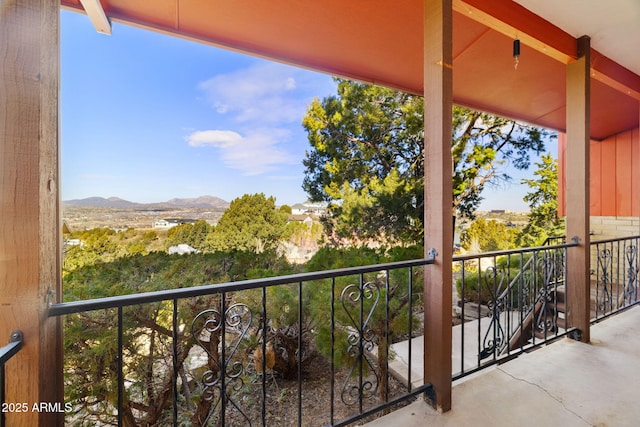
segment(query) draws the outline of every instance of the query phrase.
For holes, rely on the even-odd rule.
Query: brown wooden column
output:
[[[425,0],[424,47],[425,154],[425,253],[434,248],[437,254],[436,263],[425,268],[424,304],[425,312],[424,341],[424,361],[425,383],[431,383],[434,388],[434,395],[430,397],[435,408],[443,412],[451,410],[452,287],[453,222],[452,217],[452,163],[451,150],[452,126],[452,0]]]
[[[33,405],[43,402],[61,403],[63,407],[61,333],[59,320],[47,318],[48,303],[59,301],[60,289],[60,229],[58,193],[58,99],[59,75],[59,2],[55,0],[3,0],[0,12],[0,345],[7,344],[12,330],[21,330],[24,335],[24,347],[6,366],[6,402],[26,404],[27,413],[5,413],[8,426],[53,426],[62,424],[62,414],[33,412]]]
[[[578,328],[581,332],[580,341],[590,342],[590,245],[589,178],[590,162],[589,158],[590,140],[590,39],[586,35],[577,40],[578,60],[567,65],[567,109],[566,185],[566,227],[568,240],[577,237],[580,246],[568,249],[567,272],[568,321],[570,326]]]

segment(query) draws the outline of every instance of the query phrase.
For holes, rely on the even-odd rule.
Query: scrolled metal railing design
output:
[[[597,250],[597,279],[596,315],[609,312],[613,309],[612,284],[612,272],[613,258],[611,249],[607,247]]]
[[[202,311],[194,318],[191,330],[194,338],[199,346],[204,350],[208,357],[208,368],[201,376],[200,380],[202,388],[203,399],[212,405],[201,425],[208,425],[209,420],[220,419],[224,418],[227,406],[232,405],[245,421],[247,425],[251,426],[251,420],[245,413],[238,402],[233,398],[233,394],[241,391],[244,385],[243,376],[245,369],[243,362],[236,357],[239,346],[246,335],[252,323],[252,312],[246,304],[236,303],[224,308],[224,297],[221,310],[213,308]]]
[[[624,294],[624,303],[627,304],[634,302],[638,300],[638,275],[639,271],[638,262],[638,249],[637,245],[631,244],[625,249],[626,271],[626,280]]]
[[[492,266],[487,269],[485,273],[485,284],[490,290],[491,299],[487,305],[489,309],[489,315],[491,319],[489,327],[484,336],[482,343],[482,347],[479,353],[479,359],[484,359],[502,350],[507,341],[505,332],[501,320],[501,315],[506,311],[506,291],[511,287],[507,284],[508,277],[504,269],[498,269]]]
[[[598,320],[638,303],[639,269],[639,259],[638,248],[640,241],[640,236],[630,236],[632,237],[615,238],[595,241],[591,241],[592,253],[592,285],[595,285],[595,298],[592,294],[592,321]]]
[[[336,426],[348,425],[432,390],[431,383],[413,387],[410,375],[408,385],[394,390],[394,395],[381,393],[389,388],[389,365],[390,305],[393,301],[408,321],[407,331],[412,332],[414,277],[421,277],[417,272],[434,262],[433,257],[357,267],[172,289],[51,305],[48,316],[85,315],[89,312],[104,314],[113,319],[114,338],[108,362],[112,368],[106,371],[116,396],[110,399],[98,415],[111,424],[145,422],[145,414],[132,413],[131,396],[142,399],[146,377],[131,371],[129,346],[138,342],[130,336],[146,333],[147,324],[135,323],[133,314],[153,307],[159,319],[157,329],[163,338],[155,342],[162,353],[156,360],[169,375],[161,390],[166,396],[156,425],[274,425],[309,425],[310,421]],[[319,334],[322,328],[328,328],[331,355],[321,363],[330,363],[327,379],[330,396],[309,406],[302,403],[309,398],[303,365],[308,346],[305,335]],[[341,345],[337,340],[350,334],[345,344],[353,358],[350,381],[344,383],[345,401],[356,397],[358,405],[341,402],[342,369],[338,360],[349,357],[334,350]],[[268,411],[285,395],[284,387],[279,397],[268,392],[272,385],[277,389],[277,381],[290,381],[285,390],[290,408],[298,407],[275,422]],[[287,327],[275,334],[272,322],[286,310],[268,303],[281,291],[292,300],[287,304]],[[327,316],[320,315],[323,324],[312,329],[314,312],[303,310],[311,292],[319,302],[327,306]],[[264,376],[265,369],[273,369],[279,378]],[[409,346],[408,370],[413,371],[414,363]],[[360,285],[347,286],[358,276]],[[399,289],[403,296],[392,296],[393,289]],[[287,342],[286,349],[278,343],[278,338]],[[377,390],[380,399],[364,399],[375,395]],[[286,368],[289,377],[276,370]],[[89,421],[95,419],[93,412],[87,415]],[[286,350],[287,361],[280,358]],[[385,351],[380,351],[381,344],[385,344]],[[371,282],[364,277],[376,278]]]
[[[566,305],[564,296],[567,249],[578,245],[577,241],[552,246],[545,246],[454,257],[457,290],[461,299],[460,314],[466,321],[460,328],[460,355],[453,356],[460,359],[460,371],[454,373],[452,378],[457,379],[497,362],[503,358],[521,352],[567,333],[566,326],[559,321]]]
[[[342,386],[341,397],[342,402],[349,406],[354,405],[365,399],[376,396],[379,384],[379,378],[373,363],[368,355],[375,347],[375,335],[369,324],[380,299],[380,290],[374,282],[366,282],[358,285],[350,284],[343,289],[340,298],[342,306],[350,321],[349,332],[347,339],[348,344],[347,353],[352,360],[351,368]],[[365,373],[369,374],[365,378]]]
[[[506,320],[503,315],[514,309],[519,310],[525,318],[534,310],[536,303],[540,305],[537,311],[534,328],[536,332],[543,334],[552,333],[558,330],[557,320],[558,314],[555,304],[557,285],[562,282],[564,269],[564,251],[556,252],[542,251],[541,256],[537,254],[529,258],[514,277],[510,278],[506,268],[488,267],[484,274],[484,284],[490,291],[491,300],[487,304],[491,320],[488,328],[484,335],[479,353],[479,360],[485,359],[495,354],[500,354],[504,352],[510,340],[516,331],[505,332],[510,328],[503,324]],[[529,295],[532,289],[538,287],[537,296],[532,299]],[[517,305],[510,300],[517,294]]]
[[[556,332],[558,331],[558,312],[556,302],[558,284],[561,282],[564,271],[564,254],[550,253],[545,252],[541,258],[539,258],[537,271],[542,279],[542,285],[539,290],[539,295],[537,299],[541,304],[541,306],[536,317],[535,326],[535,331],[543,335]]]

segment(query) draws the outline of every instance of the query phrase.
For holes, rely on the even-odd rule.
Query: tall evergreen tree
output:
[[[217,226],[208,243],[213,250],[231,250],[248,251],[258,253],[276,249],[285,231],[287,217],[287,213],[276,208],[274,197],[267,197],[261,193],[250,195],[246,194],[239,198],[233,200],[218,222]]]
[[[524,201],[528,203],[530,207],[527,224],[518,238],[518,244],[522,246],[530,246],[542,244],[549,237],[564,235],[564,222],[558,215],[558,169],[557,160],[548,152],[541,157],[541,161],[535,163],[538,169],[533,174],[538,178],[532,179],[523,179],[522,182],[530,187],[531,191],[524,196]]]
[[[424,202],[424,109],[422,97],[367,84],[338,80],[338,94],[314,101],[308,108],[303,121],[311,147],[304,160],[305,176],[303,187],[313,200],[330,202],[333,230],[338,237],[385,238],[391,241],[422,242]],[[544,140],[547,134],[544,130],[523,125],[515,121],[460,107],[454,107],[452,151],[453,159],[453,211],[462,216],[472,217],[482,199],[482,190],[490,184],[511,178],[500,167],[506,163],[518,169],[527,169],[530,163],[530,153],[540,153],[544,148]]]

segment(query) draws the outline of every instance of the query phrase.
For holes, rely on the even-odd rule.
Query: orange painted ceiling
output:
[[[109,19],[335,75],[383,85],[419,94],[423,93],[423,0],[115,0],[101,0],[102,5]],[[454,0],[453,47],[454,102],[560,131],[565,130],[565,64],[575,58],[576,39],[511,0]],[[603,139],[613,134],[637,127],[640,115],[640,77],[592,49],[591,134],[594,139]],[[515,37],[522,39],[521,57],[516,71],[512,56],[512,44]],[[60,0],[63,7],[83,11],[79,0]]]

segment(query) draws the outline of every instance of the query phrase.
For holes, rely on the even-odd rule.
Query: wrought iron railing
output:
[[[566,236],[562,235],[558,236],[548,236],[542,244],[542,246],[548,246],[553,245],[562,244],[566,243]]]
[[[567,333],[565,318],[565,282],[567,249],[578,244],[573,242],[562,244],[454,257],[454,281],[459,300],[457,311],[463,324],[454,327],[453,335],[454,349],[453,359],[454,363],[453,379],[457,379],[556,338]]]
[[[639,302],[638,293],[639,275],[638,248],[640,241],[640,236],[623,237],[591,242],[591,317],[594,322],[622,310]]]
[[[0,427],[5,427],[5,412],[16,412],[23,407],[15,408],[10,407],[17,404],[14,402],[5,403],[5,365],[12,357],[18,353],[22,346],[23,342],[23,335],[21,331],[15,331],[10,334],[9,344],[6,345],[0,348]]]
[[[153,423],[164,425],[346,425],[408,400],[429,390],[431,385],[412,386],[411,373],[415,364],[409,352],[407,381],[392,385],[389,364],[393,357],[390,346],[395,339],[408,339],[421,325],[415,316],[423,283],[423,270],[433,259],[410,261],[155,292],[57,304],[50,306],[49,316],[65,316],[66,350],[82,356],[100,372],[90,372],[89,366],[66,366],[67,388],[79,387],[78,377],[88,382],[93,396],[72,396],[75,389],[67,391],[66,401],[74,406],[73,420],[81,422],[101,421],[114,424]],[[327,342],[325,364],[319,367],[324,378],[328,378],[324,394],[329,395],[324,408],[319,397],[306,391],[305,363],[315,345],[311,337]],[[290,399],[295,401],[293,414],[277,414],[291,419],[274,418],[272,410]],[[281,361],[289,366],[288,373],[295,386],[283,386],[285,378],[279,377],[278,365]],[[70,339],[71,331],[78,333],[84,338]],[[273,307],[275,294],[279,296],[277,307]],[[306,401],[314,403],[311,407],[302,404]],[[312,298],[316,313],[310,309]],[[167,374],[153,377],[152,372]],[[156,358],[159,349],[166,350]]]

